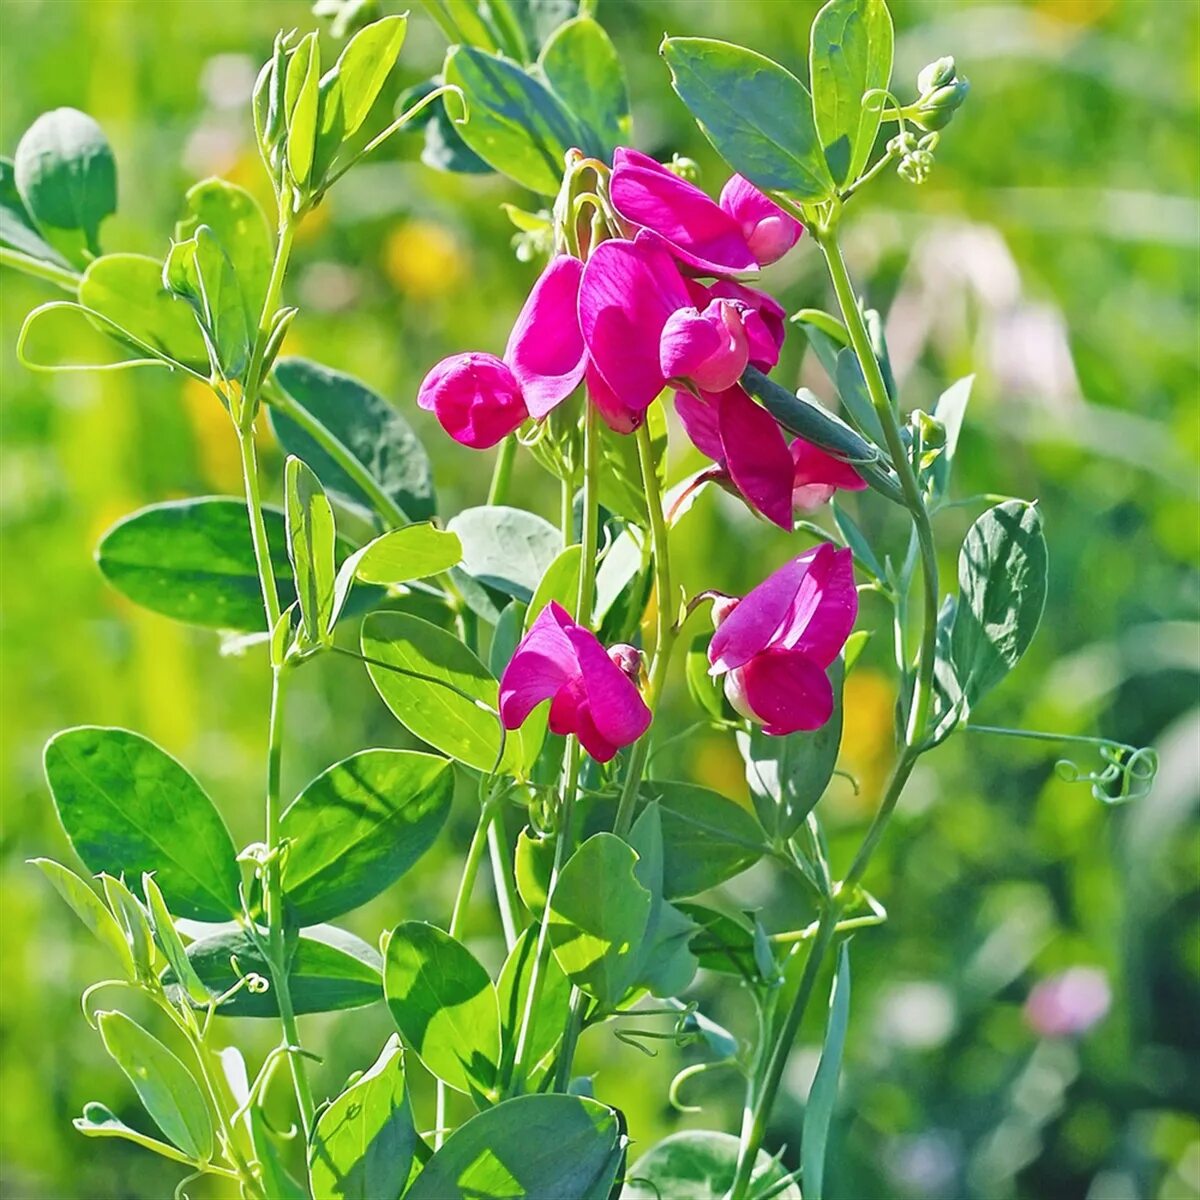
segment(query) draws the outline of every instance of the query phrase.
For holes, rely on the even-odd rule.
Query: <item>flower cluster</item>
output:
[[[859,490],[867,485],[852,467],[802,439],[789,439],[775,419],[740,383],[747,366],[769,373],[778,363],[785,332],[785,310],[773,297],[740,278],[780,259],[800,241],[804,227],[740,175],[729,179],[717,200],[646,154],[619,148],[603,188],[607,235],[590,243],[585,260],[567,252],[556,254],[536,282],[518,316],[502,357],[482,352],[458,353],[432,368],[417,398],[458,442],[476,449],[490,448],[529,420],[542,420],[584,383],[589,401],[612,431],[635,432],[659,397],[671,392],[681,425],[696,448],[714,463],[702,476],[736,492],[754,511],[790,532],[796,514],[826,503],[837,488]],[[856,596],[848,557],[825,547],[797,559],[748,595],[734,617],[726,600],[717,605],[724,623],[714,639],[713,673],[723,675],[730,703],[774,734],[815,728],[828,719],[833,697],[825,672],[854,624]],[[601,762],[645,731],[637,688],[589,633],[556,608],[547,608],[521,643],[501,685],[502,718],[514,729],[541,700],[551,700],[550,729],[574,732]],[[789,615],[774,611],[786,593]]]

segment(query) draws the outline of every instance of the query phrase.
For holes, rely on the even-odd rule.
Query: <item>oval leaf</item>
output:
[[[462,547],[458,537],[452,532],[439,530],[430,523],[419,523],[386,533],[369,544],[357,559],[355,574],[358,579],[372,584],[393,585],[437,575],[458,564],[462,557]]]
[[[458,535],[463,549],[462,570],[479,582],[528,603],[546,572],[562,549],[562,533],[543,518],[525,510],[503,506],[488,506],[465,509],[448,522],[447,528]]]
[[[733,1182],[739,1152],[739,1138],[722,1132],[689,1130],[669,1136],[650,1149],[630,1167],[621,1200],[724,1200]],[[755,1186],[760,1192],[775,1184],[782,1184],[787,1177],[786,1169],[761,1150],[756,1160],[754,1176]],[[793,1182],[772,1193],[775,1200],[800,1200],[800,1190]]]
[[[288,457],[285,468],[286,521],[288,549],[300,608],[304,637],[311,645],[325,641],[331,630],[333,616],[335,565],[334,561],[336,534],[332,509],[319,480],[309,467],[296,457]]]
[[[590,135],[591,152],[609,162],[616,147],[631,140],[630,108],[624,70],[619,55],[602,26],[590,17],[582,16],[566,22],[557,29],[544,46],[539,57],[539,66],[550,87]]]
[[[282,872],[286,905],[300,924],[310,924],[336,917],[368,901],[405,873],[433,844],[448,815],[454,789],[452,768],[447,760],[424,753],[372,748],[341,761],[313,780],[283,813],[279,834],[290,843]]]
[[[93,873],[107,872],[139,881],[144,871],[153,873],[175,914],[193,919],[221,921],[240,913],[240,874],[230,833],[209,797],[181,764],[149,740],[133,732],[116,728],[80,727],[59,733],[48,742],[44,754],[45,772],[63,828],[80,858]]]

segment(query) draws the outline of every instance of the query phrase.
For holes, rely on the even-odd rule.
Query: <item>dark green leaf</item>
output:
[[[813,121],[811,101],[807,89],[796,77],[775,62],[753,51],[721,41],[699,38],[666,38],[660,50],[671,70],[673,87],[720,155],[737,171],[763,190],[788,192],[798,202],[809,203],[827,199],[835,190]]]
[[[563,1036],[563,1022],[560,1015],[568,1010],[571,988],[570,983],[553,955],[549,955],[544,963],[539,982],[539,1002],[532,1015],[525,1050],[525,1080],[532,1091],[553,1064],[555,1051]],[[511,1068],[524,1015],[536,949],[538,926],[531,926],[522,932],[506,960],[496,985],[501,1021],[501,1035],[505,1068]]]
[[[836,524],[857,563],[879,581],[886,579],[886,574],[863,531],[837,499],[831,505]]]
[[[698,926],[690,940],[690,947],[702,968],[721,972],[754,981],[761,979],[755,958],[753,929],[744,919],[701,905],[682,902],[677,907]]]
[[[558,192],[568,149],[583,142],[581,129],[551,90],[508,60],[475,47],[459,45],[451,47],[442,70],[446,83],[460,87],[467,98],[468,120],[456,127],[463,140],[483,161],[523,186],[550,197]]]
[[[97,1014],[96,1021],[106,1049],[130,1081],[147,1111],[168,1139],[192,1159],[206,1161],[211,1157],[214,1146],[214,1133],[208,1106],[198,1084],[183,1063],[156,1038],[123,1013],[112,1011]]]
[[[954,670],[968,706],[972,707],[1012,669],[1031,643],[1040,622],[1046,596],[1048,561],[1040,511],[1035,504],[1007,500],[984,513],[969,529],[960,552],[958,570],[960,594],[949,639]]]
[[[582,16],[569,21],[559,27],[544,45],[539,58],[539,66],[551,88],[577,120],[581,122],[591,137],[592,151],[610,161],[614,149],[631,141],[631,123],[624,69],[616,50],[604,29],[593,18]]]
[[[24,204],[17,187],[13,161],[0,157],[0,244],[39,261],[49,263],[69,270],[68,261],[42,237]]]
[[[428,1163],[406,1194],[405,1200],[607,1200],[623,1162],[625,1141],[616,1112],[594,1100],[563,1094],[518,1096],[477,1114],[455,1131]]]
[[[532,54],[536,54],[558,27],[578,14],[580,0],[502,0],[507,4],[525,35],[525,41]]]
[[[99,569],[115,588],[136,604],[177,620],[208,627],[250,631],[265,629],[263,601],[245,503],[238,498],[208,497],[149,506],[122,520],[105,534],[96,552]],[[272,566],[281,605],[285,608],[295,601],[284,516],[277,510],[267,508],[263,513],[272,555]]]
[[[134,965],[129,946],[124,934],[113,916],[90,885],[69,869],[49,859],[39,858],[30,860],[45,876],[80,919],[116,956],[129,980],[134,978]]]
[[[198,920],[224,920],[241,912],[239,893],[240,875],[230,834],[211,800],[184,767],[149,740],[131,731],[88,726],[67,730],[50,739],[45,750],[45,771],[62,824],[77,853],[90,870],[139,880],[144,872],[153,872],[174,913]]]
[[[462,570],[479,582],[528,603],[546,572],[562,548],[562,533],[543,518],[525,510],[503,506],[486,506],[463,510],[448,522],[447,529],[459,536],[463,550]]]
[[[768,736],[756,725],[749,734],[738,733],[737,742],[746,765],[746,777],[759,819],[770,834],[785,840],[797,831],[823,795],[833,775],[841,742],[843,718],[842,703],[844,668],[840,657],[830,667],[828,673],[833,687],[834,709],[830,719],[816,731],[793,733],[782,737]]]
[[[493,1094],[501,1052],[500,1017],[496,993],[488,973],[466,947],[436,926],[423,922],[409,921],[397,926],[387,941],[385,963],[385,990],[387,1002],[398,1029],[432,1074],[457,1091]]]
[[[866,166],[877,134],[884,102],[882,93],[865,99],[865,92],[888,89],[891,76],[894,37],[891,18],[884,0],[829,0],[815,18],[811,31],[810,75],[815,123],[834,181],[841,186],[856,179]]]
[[[489,669],[497,679],[501,677],[523,635],[526,618],[526,606],[519,601],[513,599],[502,611],[496,625],[489,650]]]
[[[282,874],[286,905],[301,925],[334,918],[370,900],[406,872],[432,846],[448,815],[454,789],[452,765],[445,759],[410,751],[375,749],[359,752],[329,768],[310,783],[282,815],[279,834],[290,843]]]
[[[114,157],[105,135],[93,118],[75,109],[64,107],[42,114],[23,135],[16,150],[14,164],[15,183],[26,208],[43,231],[81,231],[86,249],[92,254],[99,254],[99,225],[117,209],[116,167]]]
[[[732,1185],[738,1159],[739,1139],[727,1133],[701,1130],[688,1130],[668,1136],[650,1149],[629,1168],[622,1200],[722,1200]],[[766,1151],[759,1151],[755,1166],[754,1183],[758,1193],[787,1178],[786,1168],[771,1158]],[[775,1200],[800,1200],[800,1190],[793,1184],[788,1184],[772,1194]]]
[[[854,350],[850,348],[844,348],[837,352],[834,380],[843,406],[858,429],[880,446],[884,441],[882,427],[869,394],[858,358]]]
[[[842,942],[838,948],[837,968],[830,997],[830,1012],[820,1062],[805,1106],[801,1146],[802,1170],[806,1200],[822,1200],[827,1141],[835,1102],[849,1016],[850,990],[849,942]]]
[[[298,1015],[358,1008],[382,1000],[381,962],[377,953],[367,944],[348,932],[321,924],[301,931],[289,963],[288,976],[293,1007]],[[222,930],[190,944],[187,956],[212,997],[220,996],[234,986],[242,975],[254,973],[269,981],[271,973],[267,963],[244,930]],[[222,1016],[278,1018],[279,1012],[273,987],[257,993],[244,986],[215,1010]],[[164,984],[175,984],[172,971],[163,975]]]
[[[609,1008],[615,1007],[625,994],[636,966],[651,909],[652,895],[636,878],[634,870],[638,857],[631,847],[611,833],[599,833],[584,841],[564,866],[549,901],[550,913],[549,935],[555,956],[566,975],[580,988]]]
[[[335,569],[334,558],[336,534],[332,509],[318,478],[299,458],[289,457],[285,465],[285,485],[287,540],[305,637],[312,645],[326,640],[332,626]]]
[[[341,443],[362,468],[362,474],[413,522],[433,517],[436,509],[429,458],[405,419],[388,402],[354,378],[303,358],[286,358],[277,362],[273,377],[299,411],[271,409],[271,425],[284,449],[307,462],[330,491],[369,511],[377,511],[377,506],[358,480],[348,475],[314,440],[312,430],[319,425]]]
[[[398,1200],[410,1173],[417,1138],[405,1079],[403,1050],[396,1035],[391,1036],[374,1065],[340,1095],[321,1113],[314,1130],[308,1156],[310,1181],[314,1200]]]

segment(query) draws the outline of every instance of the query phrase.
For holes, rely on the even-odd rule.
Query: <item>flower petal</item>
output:
[[[724,461],[724,452],[719,431],[716,406],[712,397],[698,397],[689,392],[680,390],[673,394],[676,411],[689,438],[699,451],[719,464]]]
[[[616,747],[628,745],[639,739],[651,724],[651,714],[634,683],[610,658],[594,634],[580,626],[576,625],[566,631],[575,651],[586,696],[588,714],[600,736]]]
[[[834,701],[832,685],[825,670],[802,651],[772,650],[756,656],[739,669],[726,677],[726,692],[735,708],[760,722],[768,735],[781,736],[795,732],[815,730],[825,724],[832,714]]]
[[[629,222],[659,234],[681,262],[704,275],[757,270],[758,264],[750,250],[740,223],[699,188],[677,176],[655,160],[636,151],[620,148],[614,154],[614,168],[610,181],[610,197],[617,212]]]
[[[664,326],[660,347],[660,364],[663,374],[669,379],[688,381],[701,391],[720,391],[731,386],[740,376],[748,361],[748,342],[739,306],[730,301],[714,300],[700,313],[689,307],[674,312]]]
[[[776,420],[737,384],[716,396],[719,433],[723,449],[723,457],[733,482],[749,504],[774,524],[791,532],[793,521],[793,464],[786,440]]]
[[[499,712],[506,729],[515,729],[522,725],[534,708],[547,699],[555,700],[572,679],[577,678],[580,670],[574,647],[565,630],[573,623],[567,613],[554,601],[544,608],[517,647],[500,680],[499,691]]]
[[[666,383],[659,362],[659,345],[664,327],[672,313],[689,304],[683,281],[666,251],[652,241],[639,238],[635,243],[619,239],[604,242],[595,250],[584,269],[579,298],[579,316],[584,339],[596,369],[624,408],[643,413]]]
[[[575,389],[583,377],[587,357],[578,317],[578,297],[584,263],[569,255],[559,255],[552,260],[534,285],[514,325],[504,356],[521,387],[530,416],[539,419],[545,416]]]
[[[815,485],[838,489],[857,491],[866,489],[868,485],[852,465],[836,458],[815,445],[797,437],[791,442],[790,451],[794,467],[794,486],[798,489]]]
[[[739,302],[743,307],[743,320],[747,335],[750,363],[763,372],[769,371],[777,364],[786,333],[785,308],[766,292],[728,280],[719,280],[705,290],[709,299],[727,299]],[[705,304],[694,302],[702,309]]]
[[[521,425],[529,415],[518,383],[511,370],[502,360],[491,354],[473,352],[451,356],[435,365],[422,382],[417,398],[418,407],[434,412],[445,431],[458,442],[471,448],[482,449],[493,446]]]
[[[585,374],[586,387],[590,399],[607,425],[616,432],[626,434],[633,432],[640,426],[644,418],[645,409],[633,409],[624,404],[613,391],[601,375],[593,362],[589,360]]]
[[[761,265],[768,265],[783,257],[796,243],[804,233],[804,226],[785,212],[745,178],[735,174],[727,182],[721,192],[720,207],[736,220],[751,251]]]

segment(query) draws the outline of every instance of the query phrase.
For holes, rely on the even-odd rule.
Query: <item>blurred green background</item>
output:
[[[1163,770],[1151,796],[1112,810],[1054,775],[1054,746],[959,736],[922,763],[868,882],[890,909],[890,922],[855,938],[851,1034],[828,1176],[833,1198],[1176,1200],[1200,1196],[1200,834],[1198,553],[1200,224],[1200,8],[1190,0],[1044,0],[1040,3],[896,0],[898,90],[907,98],[922,64],[951,52],[973,85],[968,105],[943,137],[931,181],[917,189],[890,175],[854,203],[845,243],[857,284],[883,312],[905,403],[929,410],[942,387],[973,370],[978,376],[955,479],[959,497],[990,490],[1040,498],[1051,548],[1051,592],[1034,649],[979,716],[990,723],[1103,734],[1159,748]],[[147,1121],[79,1011],[78,993],[105,973],[104,953],[23,859],[70,856],[41,777],[40,746],[53,731],[77,723],[125,724],[158,740],[198,774],[244,842],[259,837],[267,680],[260,652],[221,658],[215,638],[131,607],[104,585],[89,556],[108,525],[148,501],[240,490],[228,420],[208,393],[155,372],[39,377],[18,366],[13,349],[24,313],[56,292],[10,272],[0,277],[3,774],[0,1187],[6,1197],[157,1198],[171,1194],[178,1171],[121,1142],[85,1142],[69,1126],[85,1102],[100,1098],[133,1125]],[[412,400],[424,370],[452,350],[501,347],[535,269],[514,261],[500,201],[528,199],[498,178],[441,176],[418,163],[419,139],[398,138],[345,180],[303,227],[286,297],[303,309],[287,348],[363,377],[410,417],[433,453],[443,515],[483,499],[490,462],[450,443]],[[249,122],[248,93],[277,28],[316,26],[305,4],[282,0],[4,0],[0,7],[0,150],[7,154],[41,110],[73,104],[99,119],[118,154],[121,205],[104,230],[105,247],[162,254],[188,184],[221,173],[268,197]],[[731,38],[805,71],[809,0],[602,0],[599,11],[627,66],[640,148],[695,156],[714,192],[724,173],[671,91],[655,46],[664,31]],[[641,1149],[682,1124],[736,1130],[741,1100],[729,1071],[694,1080],[685,1097],[706,1110],[681,1117],[666,1104],[666,1082],[694,1050],[645,1056],[602,1031],[586,1035],[580,1059],[602,1097],[624,1106]],[[321,662],[298,677],[288,733],[285,791],[354,749],[406,741],[353,662]],[[885,629],[849,680],[843,765],[862,787],[837,782],[821,808],[843,869],[887,769],[893,697]],[[722,496],[706,496],[681,530],[676,553],[684,585],[741,591],[797,546]],[[369,941],[402,918],[446,920],[473,817],[465,796],[437,847],[410,875],[348,922]],[[1023,1008],[1036,983],[1075,965],[1096,968],[1112,996],[1108,1014],[1078,1037],[1039,1037]],[[322,1094],[371,1061],[389,1026],[381,1008],[308,1021],[306,1041],[327,1054],[316,1080]],[[705,735],[655,765],[742,796],[741,766],[730,741]],[[795,1141],[823,1016],[814,1010],[796,1049],[771,1142]],[[815,249],[804,242],[768,279],[789,308],[831,304]],[[391,96],[438,69],[443,39],[425,17],[415,15]],[[755,869],[730,890],[779,924],[798,919],[768,869]],[[747,1033],[746,999],[730,986],[700,979],[694,992],[715,1018]],[[501,946],[486,887],[470,912],[469,941],[492,964]],[[517,467],[518,502],[554,515],[552,484],[527,457]],[[777,375],[830,394],[797,337]],[[937,518],[947,580],[973,506]],[[903,527],[869,500],[862,521],[891,550]],[[275,1039],[273,1027],[226,1027],[256,1059]],[[693,718],[679,679],[669,699],[678,728]],[[265,462],[277,493],[280,456],[263,438]],[[673,439],[673,478],[696,465]],[[883,609],[866,602],[861,624],[883,621]]]

